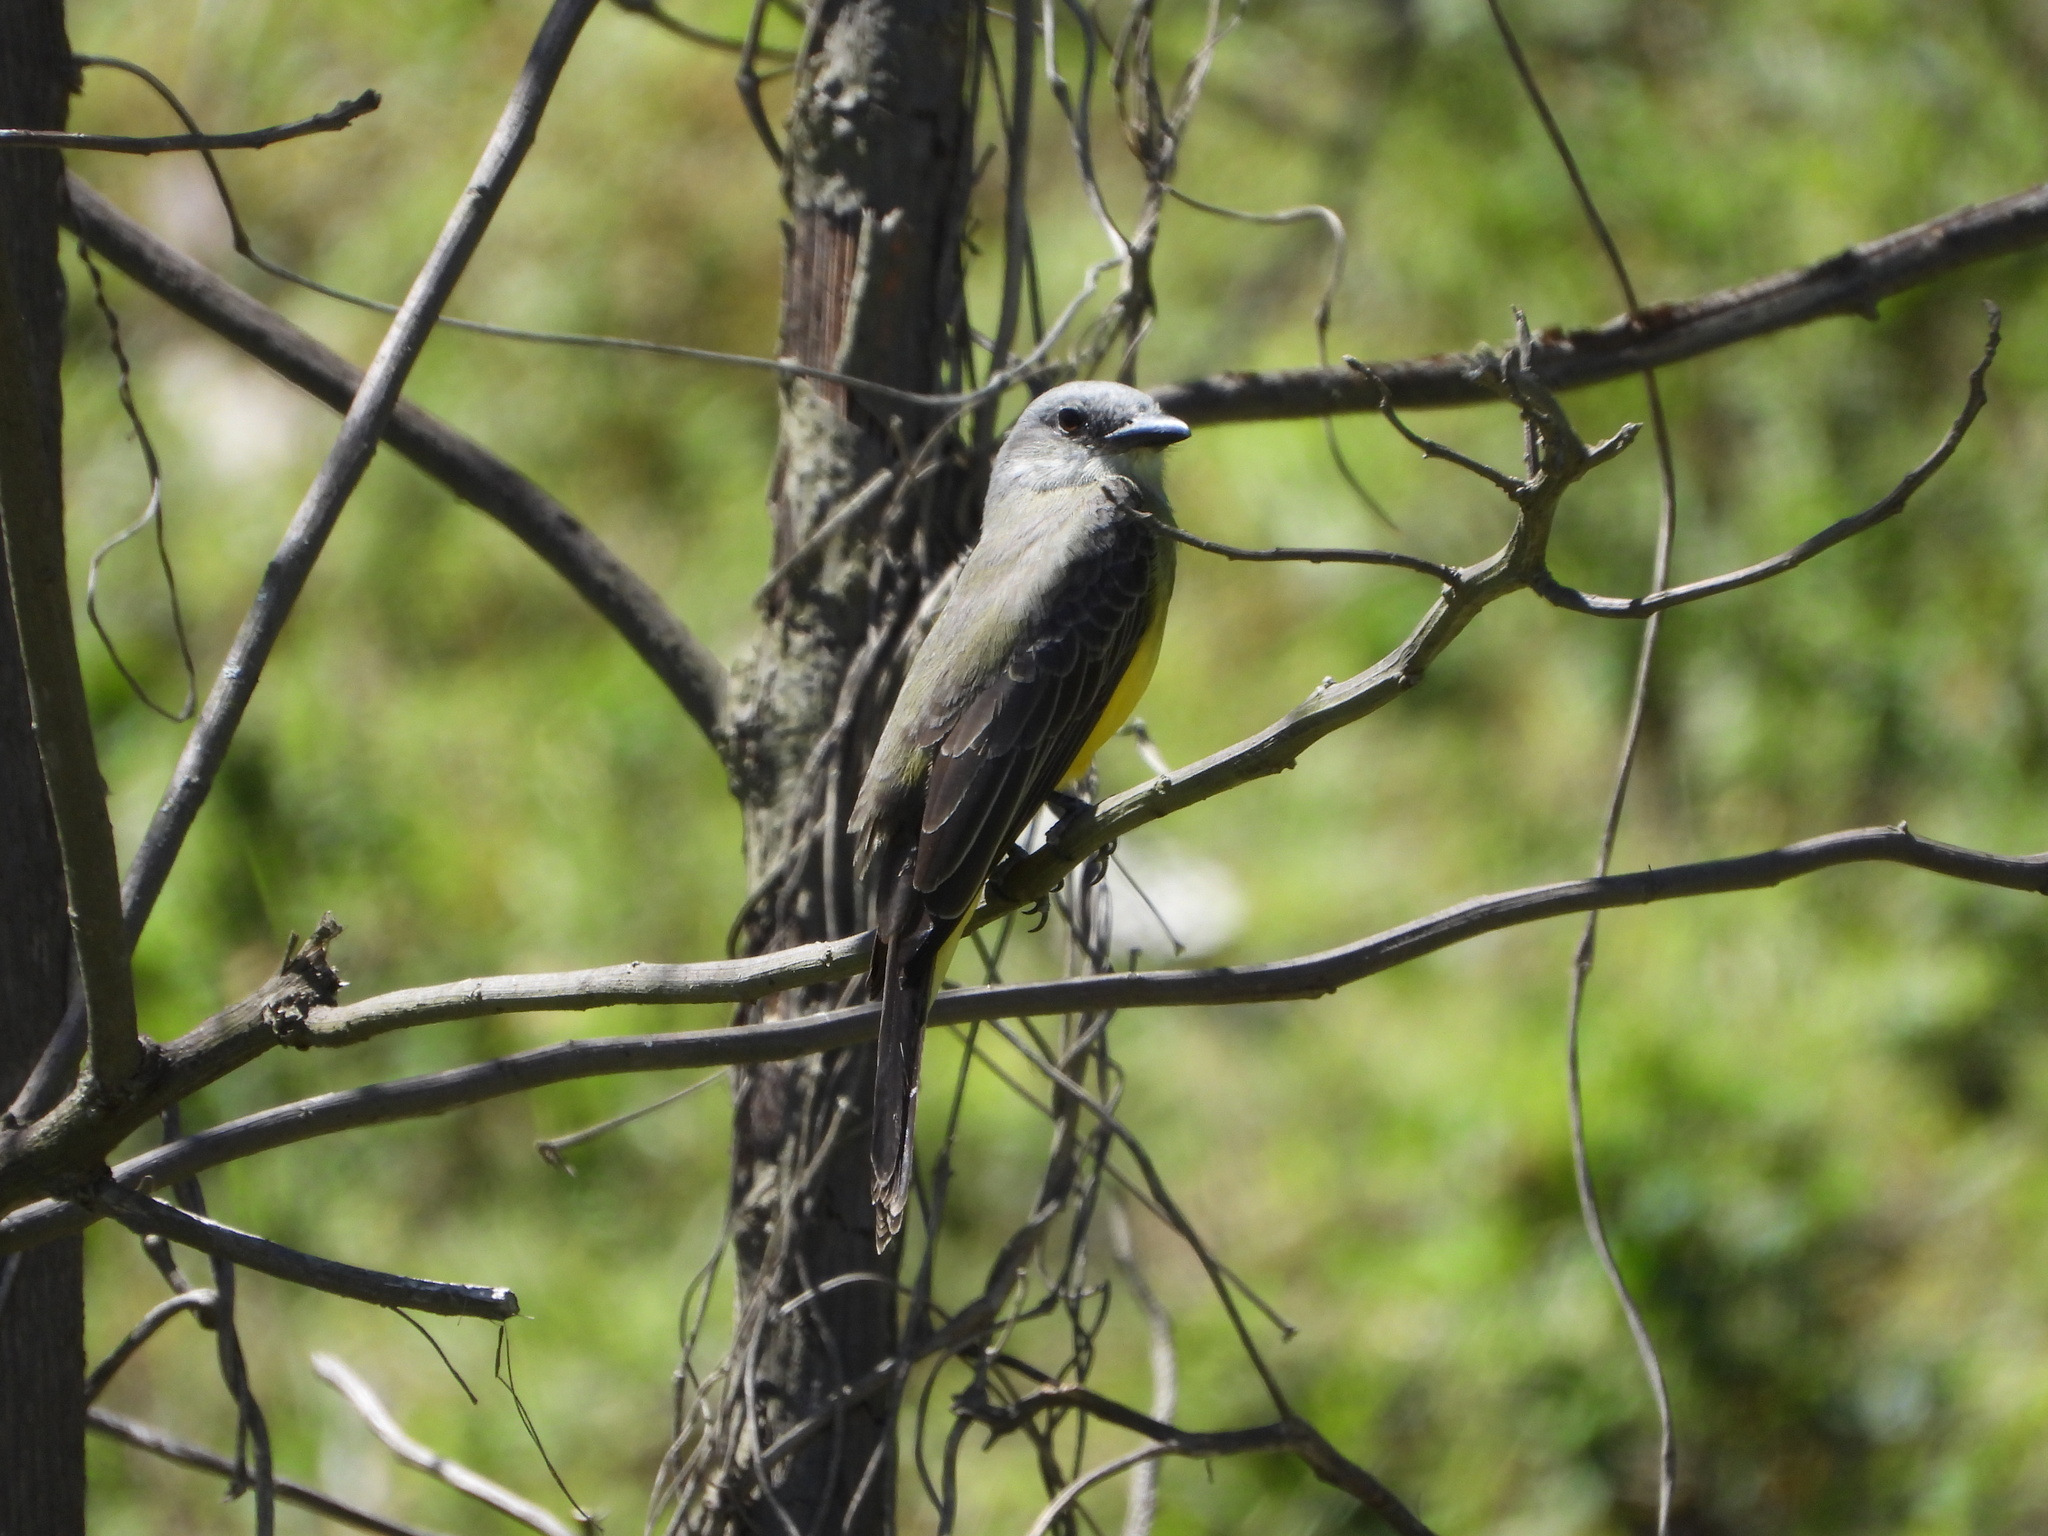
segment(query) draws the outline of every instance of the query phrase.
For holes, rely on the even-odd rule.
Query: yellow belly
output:
[[[1111,698],[1082,749],[1061,779],[1062,787],[1072,784],[1085,774],[1097,752],[1132,716],[1154,673],[1162,642],[1168,604],[1162,599],[1155,602],[1153,616]]]

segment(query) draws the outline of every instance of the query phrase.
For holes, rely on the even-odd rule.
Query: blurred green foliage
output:
[[[1591,1149],[1619,1250],[1671,1372],[1681,1440],[1681,1531],[2048,1531],[2048,927],[2031,899],[1866,867],[1767,892],[1610,916],[1585,1021]],[[1270,1353],[1299,1406],[1447,1532],[1642,1532],[1652,1519],[1655,1424],[1628,1340],[1580,1231],[1570,1183],[1560,1041],[1571,923],[1491,937],[1312,1005],[1130,1015],[1116,1026],[1133,1124],[1214,1246],[1302,1330]],[[327,907],[350,926],[336,953],[357,994],[469,974],[717,954],[742,889],[738,819],[711,754],[644,669],[521,546],[388,456],[345,515],[137,957],[148,1025],[166,1037],[247,990]],[[1681,491],[1680,574],[1700,575],[1769,553],[1882,492],[1946,427],[1994,297],[2008,316],[1991,406],[1952,466],[1901,519],[1785,579],[1670,620],[1620,864],[1666,863],[1901,817],[1931,836],[2016,852],[2048,842],[2048,301],[2038,254],[1993,263],[1886,304],[1877,324],[1837,319],[1669,372]],[[1556,0],[1511,7],[1645,296],[1677,298],[1758,275],[2042,178],[2048,9],[2024,0]],[[221,1217],[350,1261],[517,1288],[519,1386],[571,1488],[629,1529],[666,1440],[678,1301],[721,1226],[726,1122],[712,1093],[577,1150],[564,1178],[530,1144],[659,1097],[667,1079],[579,1083],[446,1118],[277,1152],[208,1178]],[[1516,303],[1539,325],[1596,322],[1620,305],[1478,0],[1257,0],[1223,49],[1180,173],[1188,191],[1249,209],[1327,202],[1351,228],[1335,344],[1387,358],[1504,337]],[[1248,916],[1224,957],[1280,957],[1351,938],[1466,895],[1580,872],[1592,860],[1636,634],[1518,600],[1489,612],[1413,695],[1271,779],[1132,839],[1133,858],[1208,860],[1241,889]],[[260,245],[326,281],[387,298],[402,293],[475,157],[542,10],[540,0],[278,5],[263,0],[76,0],[74,44],[150,64],[218,128],[289,119],[375,85],[386,106],[345,133],[234,158],[229,171]],[[731,61],[609,9],[589,26],[525,171],[453,308],[504,322],[772,351],[779,256],[776,181],[729,88]],[[776,399],[763,375],[442,334],[411,391],[549,486],[638,566],[723,655],[748,643]],[[283,1469],[428,1526],[482,1533],[493,1519],[389,1460],[305,1364],[316,1347],[354,1363],[420,1437],[538,1497],[551,1492],[475,1323],[436,1326],[480,1408],[397,1318],[249,1278],[244,1333]],[[172,545],[202,667],[215,664],[333,423],[204,333],[111,278],[167,473]],[[1215,750],[1396,642],[1430,594],[1400,572],[1228,566],[1189,556],[1148,721],[1176,762]],[[1328,246],[1313,228],[1257,229],[1170,207],[1144,378],[1307,361]],[[1236,541],[1376,541],[1309,423],[1210,429],[1175,454],[1176,498],[1190,527]],[[274,1053],[189,1106],[188,1123],[564,1036],[717,1023],[718,1009],[442,1024],[339,1055]],[[105,156],[77,168],[139,216],[359,360],[382,324],[239,263],[196,163]],[[99,323],[74,260],[68,458],[75,559],[130,517],[142,494]],[[1368,1529],[1296,1464],[1273,1458],[1164,1469],[1161,1533]],[[985,1075],[970,1084],[951,1262],[963,1287],[1028,1201],[1044,1127]],[[1338,434],[1416,552],[1469,559],[1506,526],[1491,493],[1357,419]],[[1257,1423],[1267,1408],[1192,1262],[1141,1221],[1140,1248],[1177,1317],[1183,1423]],[[1607,592],[1639,589],[1648,568],[1654,465],[1640,448],[1568,502],[1557,545],[1564,577]],[[107,1534],[245,1529],[208,1480],[96,1443],[93,1528]],[[127,1369],[108,1404],[218,1446],[232,1431],[205,1337],[177,1326]],[[132,847],[184,734],[141,709],[97,651],[88,664],[119,832]],[[1048,106],[1032,181],[1041,266],[1053,304],[1101,249]],[[177,691],[163,596],[138,548],[111,562],[108,611],[159,692]],[[101,1228],[91,1235],[90,1340],[105,1348],[162,1289],[130,1239]],[[1021,1446],[970,1457],[965,1531],[1021,1530],[1037,1502]],[[76,126],[162,132],[167,118],[128,78],[93,72]],[[1103,1385],[1145,1401],[1143,1320],[1126,1304],[1103,1340]],[[1426,423],[1470,451],[1512,459],[1513,421],[1479,411]],[[1629,383],[1569,401],[1589,437],[1643,410]],[[1170,61],[1197,37],[1198,6],[1173,0],[1161,25]],[[696,0],[690,19],[736,33],[740,0]],[[1143,772],[1122,743],[1103,759],[1112,787]],[[991,246],[1001,207],[984,186],[978,237]],[[949,1082],[958,1047],[938,1040],[930,1077]]]

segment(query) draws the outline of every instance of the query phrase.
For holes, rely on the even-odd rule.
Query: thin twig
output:
[[[735,83],[747,117],[777,168],[783,165],[783,152],[768,121],[760,93],[762,78],[754,67],[754,61],[761,51],[760,37],[765,17],[767,0],[755,0],[739,51],[740,56]],[[810,43],[810,29],[807,25],[804,49],[791,56],[800,62]]]
[[[238,1469],[231,1458],[178,1439],[154,1427],[93,1406],[87,1409],[87,1427],[131,1446],[175,1463],[234,1479]],[[281,1475],[275,1479],[277,1497],[331,1521],[384,1536],[438,1536],[435,1532],[386,1518]]]
[[[170,1320],[186,1311],[198,1312],[203,1324],[218,1298],[218,1292],[207,1288],[194,1288],[174,1295],[151,1308],[120,1343],[87,1374],[83,1399],[88,1405],[94,1402],[129,1359]]]
[[[310,1356],[313,1372],[339,1392],[379,1441],[399,1460],[433,1477],[449,1487],[544,1536],[576,1536],[569,1526],[544,1508],[479,1473],[436,1452],[407,1435],[377,1393],[343,1361],[329,1353],[315,1352]]]
[[[249,1377],[237,1316],[238,1275],[234,1263],[221,1250],[207,1253],[216,1300],[202,1318],[214,1334],[216,1363],[223,1385],[236,1409],[235,1474],[229,1489],[230,1498],[253,1490],[255,1536],[273,1536],[275,1524],[276,1482],[272,1443],[266,1418]],[[168,1281],[181,1295],[190,1289],[161,1233],[146,1234],[143,1246]],[[173,1195],[186,1213],[202,1220],[208,1215],[201,1181],[194,1176],[176,1182]],[[179,1105],[171,1104],[162,1112],[161,1127],[165,1142],[178,1138],[182,1129]]]
[[[653,0],[612,0],[617,9],[645,17],[672,34],[694,43],[721,51],[739,53],[745,48],[745,40],[728,38],[705,30],[674,16]],[[787,61],[795,56],[789,51],[757,45],[755,50],[756,56]]]
[[[1342,280],[1348,241],[1344,222],[1335,210],[1321,204],[1303,205],[1266,214],[1237,209],[1198,198],[1170,185],[1165,190],[1178,201],[1203,212],[1241,222],[1274,227],[1314,220],[1322,225],[1331,238],[1331,260],[1324,285],[1312,315],[1312,321],[1318,366],[1326,369],[1330,366],[1328,340],[1335,296]],[[1356,475],[1338,441],[1333,417],[1325,414],[1321,419],[1326,445],[1341,478],[1369,512],[1390,528],[1397,527],[1381,503]]]
[[[76,241],[77,254],[87,270],[95,304],[105,323],[109,348],[117,368],[117,396],[142,457],[148,482],[148,494],[144,509],[133,521],[101,543],[93,552],[88,563],[84,608],[112,663],[137,699],[152,711],[177,724],[190,719],[197,705],[196,672],[174,570],[167,547],[162,471],[154,446],[133,394],[130,362],[123,342],[119,318],[106,293],[103,276],[87,242],[81,235]],[[158,564],[164,579],[172,627],[180,657],[185,688],[183,701],[175,712],[159,705],[126,664],[97,609],[99,572],[104,561],[113,551],[148,528],[153,531]]]
[[[1147,1415],[1154,1420],[1171,1421],[1177,1408],[1178,1366],[1171,1315],[1146,1278],[1136,1252],[1129,1220],[1121,1200],[1111,1202],[1108,1214],[1113,1257],[1124,1274],[1146,1317],[1152,1392]],[[1132,1479],[1120,1536],[1150,1536],[1157,1506],[1158,1468],[1148,1463],[1137,1468]]]
[[[563,1152],[642,1119],[687,1098],[716,1083],[727,1080],[728,1073],[715,1073],[649,1104],[564,1136],[537,1140],[534,1148],[541,1158],[552,1166],[572,1175],[575,1171],[562,1156]]]
[[[0,147],[26,147],[102,151],[141,155],[185,151],[217,151],[260,148],[310,135],[341,130],[382,104],[377,91],[367,90],[356,98],[339,103],[326,111],[292,123],[259,129],[219,134],[188,134],[142,137],[28,129],[0,129]]]
[[[1248,549],[1202,538],[1178,527],[1155,519],[1150,524],[1163,537],[1234,561],[1253,562],[1347,563],[1406,569],[1431,576],[1448,585],[1456,585],[1461,577],[1455,567],[1394,551],[1332,547],[1278,547],[1262,549]]]
[[[1599,913],[1587,914],[1569,974],[1566,1039],[1568,1116],[1575,1189],[1585,1232],[1629,1330],[1655,1406],[1659,1429],[1657,1536],[1667,1533],[1676,1481],[1675,1423],[1664,1368],[1646,1322],[1614,1254],[1593,1181],[1586,1137],[1581,1058],[1581,1028],[1584,998],[1594,962]],[[1499,0],[1487,0],[1491,15],[1515,70],[1571,182],[1583,212],[1620,287],[1630,320],[1642,322],[1641,304],[1625,262]],[[1607,875],[1640,745],[1662,618],[1653,612],[1641,633],[1622,745],[1610,791],[1594,867],[1595,877]],[[1651,584],[1657,590],[1668,584],[1676,533],[1677,497],[1673,448],[1655,371],[1643,371],[1659,474],[1660,502]],[[1990,351],[1972,380],[1972,398],[1981,397],[1981,374],[1990,362]]]

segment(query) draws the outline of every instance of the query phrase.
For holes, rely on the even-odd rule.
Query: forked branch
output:
[[[1735,571],[1632,598],[1617,598],[1587,594],[1559,583],[1547,573],[1533,588],[1548,602],[1571,611],[1600,617],[1638,618],[1750,586],[1782,574],[1903,511],[1916,492],[1948,462],[1987,401],[1984,381],[1999,348],[2001,316],[1997,306],[1988,304],[1989,332],[1981,359],[1970,375],[1967,400],[1940,444],[1880,500],[1861,511],[1841,519],[1783,553]]]

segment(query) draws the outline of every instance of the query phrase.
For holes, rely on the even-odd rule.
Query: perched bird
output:
[[[1021,414],[993,462],[980,535],[905,679],[878,742],[850,819],[860,871],[876,871],[876,944],[870,979],[882,1007],[871,1150],[877,1251],[900,1230],[911,1182],[919,1069],[925,1021],[958,939],[994,863],[1052,793],[1086,772],[1097,749],[1129,718],[1154,669],[1173,581],[1174,545],[1146,524],[1172,518],[1161,484],[1160,450],[1189,436],[1189,428],[1135,388],[1085,380],[1048,390]]]

